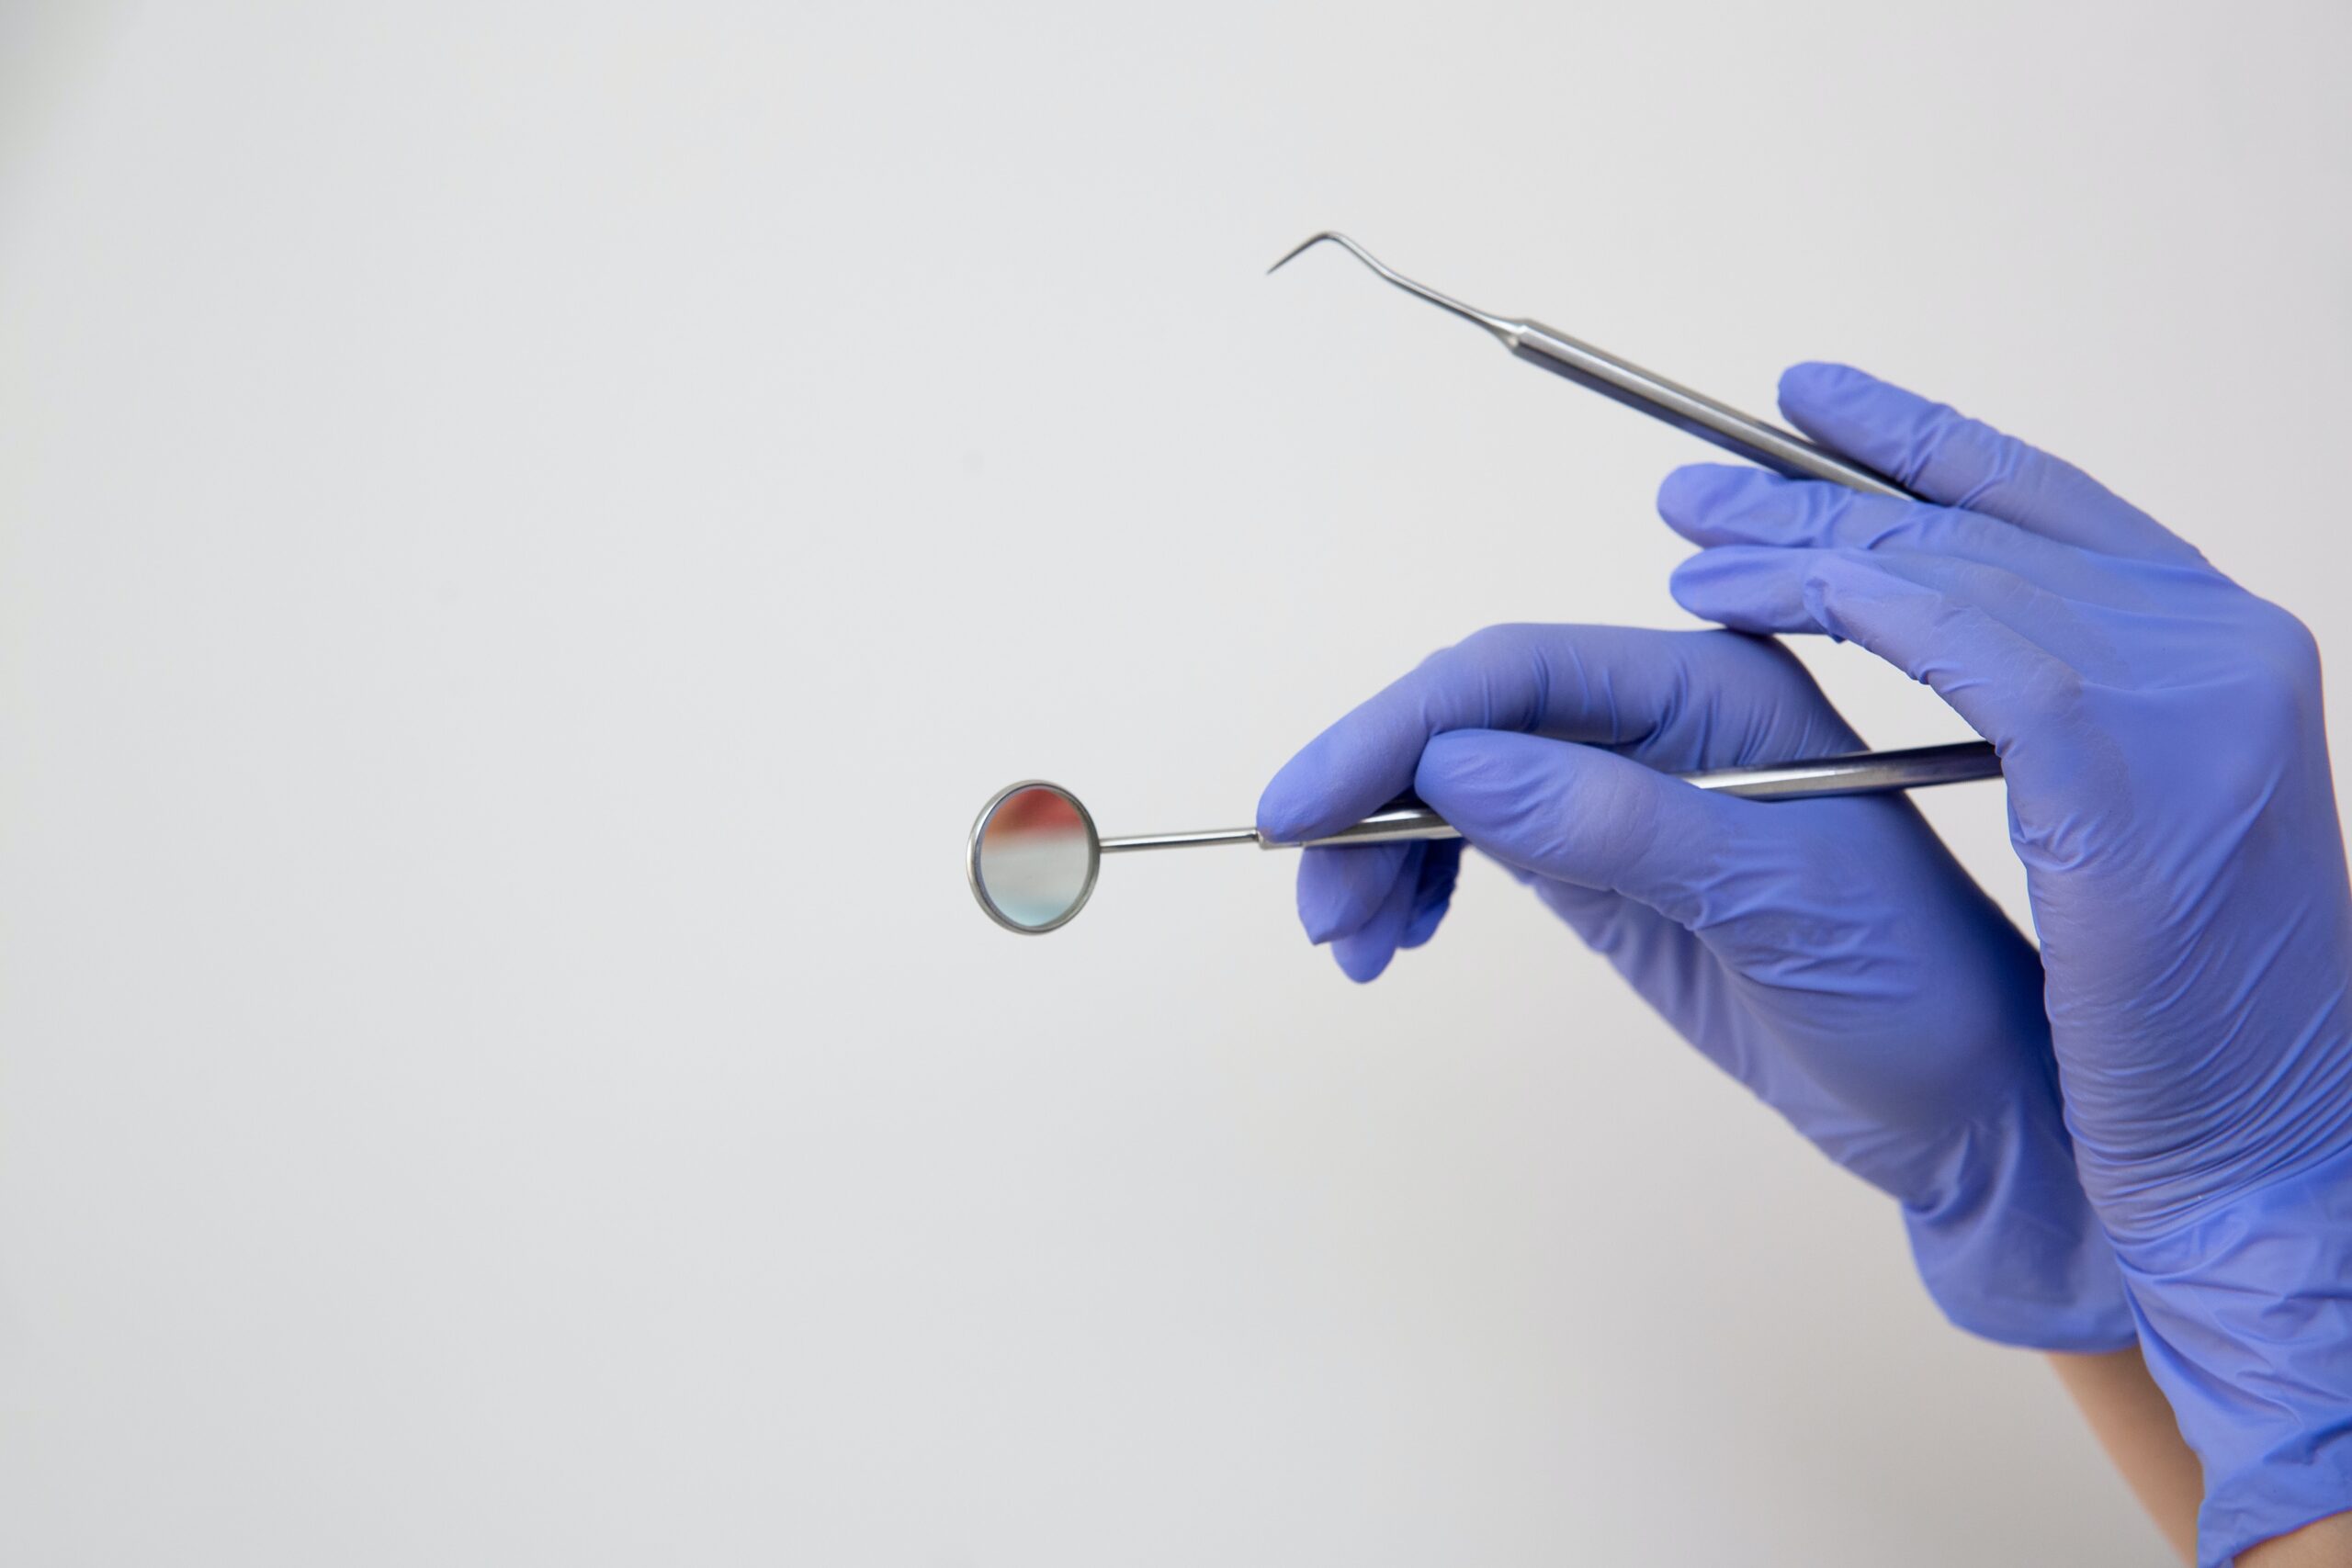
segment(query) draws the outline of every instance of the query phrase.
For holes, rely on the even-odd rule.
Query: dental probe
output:
[[[1390,284],[1484,329],[1521,358],[1787,477],[1833,481],[1867,493],[1913,500],[1921,499],[1883,477],[1830,453],[1793,433],[1764,422],[1541,323],[1499,317],[1451,298],[1396,272],[1344,234],[1326,230],[1310,237],[1269,267],[1270,274],[1316,244],[1328,241],[1340,246]]]

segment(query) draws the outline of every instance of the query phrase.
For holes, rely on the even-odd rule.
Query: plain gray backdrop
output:
[[[2347,650],[2341,434],[2352,418],[2352,14],[2338,5],[1986,6],[27,4],[0,10],[0,1560],[13,1564],[628,1563],[989,1564],[2152,1563],[2163,1553],[2039,1359],[1948,1329],[1915,1282],[1897,1216],[1690,1053],[1516,886],[1475,863],[1438,940],[1359,990],[1298,934],[1283,859],[1231,851],[1113,864],[1081,922],[1038,942],[989,925],[961,886],[962,834],[995,785],[1039,773],[1080,789],[1110,831],[1236,823],[1292,748],[1431,649],[1498,619],[1679,624],[1655,484],[1703,447],[1532,370],[1324,251],[1268,280],[1266,264],[1327,224],[1477,303],[1537,317],[1760,412],[1785,363],[1838,356],[1956,401],[2087,465]],[[1935,698],[1846,648],[1804,653],[1874,744],[1963,737]],[[1968,861],[2022,914],[1997,787],[1928,803]]]

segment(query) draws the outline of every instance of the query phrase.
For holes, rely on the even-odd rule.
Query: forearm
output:
[[[2139,1349],[2093,1354],[2051,1353],[2048,1359],[2108,1455],[2184,1563],[2195,1562],[2197,1522],[2202,1486],[2200,1466],[2180,1434],[2168,1403],[2148,1372]],[[2240,1568],[2331,1568],[2352,1561],[2352,1512],[2346,1511],[2250,1548],[2238,1558]]]
[[[2109,1352],[2088,1354],[2050,1353],[2049,1360],[2106,1452],[2184,1563],[2195,1562],[2198,1513],[2202,1495],[2201,1467],[2179,1433],[2171,1407],[2150,1375],[2137,1346]],[[2306,1560],[2281,1556],[2277,1568]],[[2257,1560],[2249,1553],[2249,1568]]]

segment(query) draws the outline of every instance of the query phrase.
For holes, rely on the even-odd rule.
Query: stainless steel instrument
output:
[[[1458,830],[1425,805],[1403,801],[1324,838],[1295,844],[1270,840],[1252,827],[1102,838],[1083,804],[1059,785],[1032,779],[1001,789],[985,805],[967,839],[967,876],[979,905],[1000,926],[1029,935],[1053,931],[1071,919],[1090,898],[1103,854],[1228,844],[1283,849],[1459,838]],[[1499,317],[1448,297],[1392,270],[1347,236],[1329,231],[1312,236],[1275,263],[1271,273],[1320,242],[1335,243],[1395,287],[1481,327],[1520,357],[1777,472],[1794,478],[1826,480],[1874,494],[1917,499],[1900,485],[1808,441],[1538,322]],[[1998,776],[2000,762],[1989,743],[1977,741],[1677,775],[1695,787],[1758,800],[1791,800],[1890,792]]]
[[[1087,808],[1064,786],[1032,779],[1005,787],[985,804],[967,839],[967,871],[971,890],[984,910],[1002,927],[1023,934],[1040,934],[1068,923],[1088,902],[1104,854],[1247,843],[1275,850],[1460,838],[1460,832],[1435,812],[1416,803],[1400,803],[1321,839],[1295,842],[1272,840],[1254,828],[1215,829],[1102,838]],[[1989,744],[1971,742],[1675,775],[1697,788],[1762,801],[1784,801],[1897,791],[1997,776],[2000,765]]]
[[[1800,435],[1760,420],[1541,323],[1500,317],[1464,303],[1395,272],[1346,235],[1328,231],[1314,234],[1272,265],[1272,273],[1313,246],[1327,241],[1340,246],[1387,282],[1487,331],[1517,356],[1769,468],[1793,478],[1827,480],[1873,494],[1919,500],[1894,481],[1819,447]]]

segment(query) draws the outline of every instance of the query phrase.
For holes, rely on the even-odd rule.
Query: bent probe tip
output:
[[[1478,325],[1510,345],[1514,340],[1520,325],[1454,299],[1406,276],[1385,265],[1352,239],[1334,230],[1316,232],[1292,249],[1268,269],[1269,276],[1308,249],[1324,241],[1335,243],[1391,285]]]
[[[1343,235],[1332,231],[1322,231],[1312,235],[1291,249],[1267,269],[1269,276],[1308,249],[1322,242],[1330,241],[1340,243],[1366,261],[1369,265],[1377,265],[1359,246]]]

